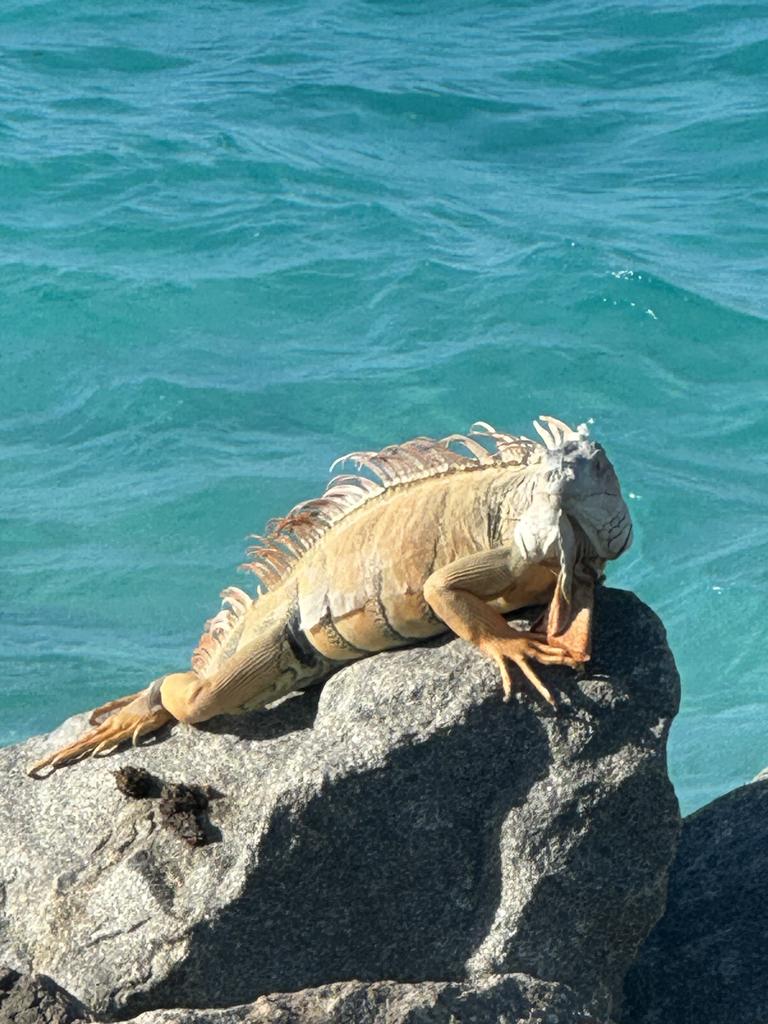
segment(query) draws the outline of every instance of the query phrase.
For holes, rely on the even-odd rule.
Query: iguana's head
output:
[[[540,416],[549,429],[534,421],[534,426],[545,444],[546,490],[557,497],[561,508],[584,531],[600,559],[615,559],[630,547],[632,539],[632,524],[629,510],[622,496],[617,475],[602,446],[590,440],[587,427],[583,424],[574,430],[560,421],[548,416]]]

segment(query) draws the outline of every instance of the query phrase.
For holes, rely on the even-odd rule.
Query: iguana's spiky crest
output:
[[[534,423],[545,444],[524,437],[499,432],[482,420],[472,424],[468,434],[453,434],[441,439],[419,437],[397,445],[390,445],[380,451],[353,452],[336,459],[329,469],[347,461],[372,475],[346,474],[333,476],[322,496],[299,503],[284,516],[269,521],[266,535],[252,535],[255,544],[246,551],[251,560],[240,567],[255,574],[260,581],[258,592],[274,588],[290,574],[300,559],[334,526],[352,512],[395,487],[451,473],[478,470],[493,465],[526,466],[540,458],[544,450],[555,451],[564,441],[583,436],[552,417],[541,416],[548,429]],[[224,646],[230,640],[252,600],[240,589],[232,587],[222,592],[222,610],[207,623],[192,658],[192,669],[202,674],[209,670]],[[454,446],[462,447],[464,452],[455,450]]]
[[[439,440],[427,437],[419,437],[401,444],[388,446],[378,452],[353,452],[339,458],[331,465],[331,471],[342,462],[352,461],[358,469],[366,470],[378,479],[360,475],[346,474],[332,478],[322,496],[297,504],[286,516],[270,521],[267,536],[254,535],[257,544],[246,552],[253,559],[242,567],[258,576],[263,586],[270,588],[281,582],[297,562],[327,531],[350,513],[391,488],[448,473],[479,469],[489,465],[507,464],[525,466],[542,446],[527,438],[499,433],[486,423],[474,423],[468,435],[454,434]],[[453,449],[451,445],[462,445],[469,454],[464,454]]]
[[[230,587],[221,592],[222,608],[213,618],[205,622],[202,634],[191,658],[191,665],[194,671],[201,673],[207,669],[211,659],[221,648],[224,642],[233,632],[252,603],[251,597],[238,587]]]

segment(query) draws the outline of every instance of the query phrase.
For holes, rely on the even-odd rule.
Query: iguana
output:
[[[550,416],[533,423],[542,441],[497,432],[485,422],[441,440],[421,437],[374,452],[354,452],[333,464],[351,460],[367,474],[335,476],[321,497],[301,503],[268,526],[266,536],[256,536],[247,567],[261,580],[256,600],[235,586],[222,591],[222,610],[207,623],[188,671],[162,675],[141,692],[109,702],[90,714],[91,731],[37,763],[30,772],[62,766],[88,753],[100,754],[176,720],[191,723],[261,707],[324,678],[345,663],[388,649],[410,645],[450,630],[477,646],[498,664],[506,700],[517,687],[509,664],[513,662],[543,699],[554,706],[554,697],[530,662],[575,666],[589,658],[592,594],[606,560],[618,558],[632,542],[632,524],[615,472],[601,446],[591,441],[584,425],[575,430]],[[540,632],[519,632],[510,627],[502,613],[536,604],[548,604]]]

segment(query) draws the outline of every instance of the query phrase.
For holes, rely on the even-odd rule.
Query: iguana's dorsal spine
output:
[[[267,535],[253,537],[258,542],[246,552],[252,560],[241,566],[257,575],[265,588],[269,589],[283,581],[301,558],[326,533],[349,514],[393,488],[448,474],[476,470],[495,465],[527,466],[544,447],[528,438],[500,433],[485,423],[474,423],[468,435],[454,434],[442,439],[419,437],[401,444],[388,446],[378,452],[353,452],[339,458],[331,465],[331,472],[340,463],[351,461],[360,469],[368,470],[376,479],[360,475],[346,474],[332,478],[323,495],[296,505],[286,516],[270,521]],[[454,450],[451,445],[462,445],[467,451],[467,455]]]
[[[440,476],[475,471],[497,466],[524,468],[539,462],[546,451],[557,449],[566,437],[576,435],[563,422],[542,415],[548,429],[534,422],[543,442],[536,442],[524,436],[502,433],[483,421],[474,422],[467,434],[452,434],[439,440],[423,436],[377,451],[353,452],[336,459],[329,469],[348,461],[371,475],[345,474],[333,477],[320,497],[299,503],[284,516],[269,521],[266,534],[250,537],[257,542],[246,551],[250,560],[240,567],[255,574],[259,580],[258,594],[275,588],[285,581],[305,555],[335,526],[353,512],[397,488]],[[192,669],[204,675],[215,655],[221,655],[223,647],[232,643],[246,613],[254,600],[236,586],[222,591],[222,610],[207,623],[192,657]]]
[[[225,642],[233,636],[253,602],[251,596],[238,587],[230,587],[221,592],[222,604],[221,610],[211,619],[205,622],[201,636],[191,658],[191,668],[201,675],[207,670],[213,656],[219,653]]]

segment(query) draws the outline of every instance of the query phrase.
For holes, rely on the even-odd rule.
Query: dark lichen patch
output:
[[[133,799],[159,798],[159,817],[162,824],[189,845],[195,847],[221,840],[221,832],[208,820],[207,809],[210,801],[222,797],[221,793],[212,787],[183,783],[165,783],[144,769],[131,766],[126,766],[113,773],[119,792]]]
[[[129,866],[137,871],[146,884],[150,893],[164,911],[169,914],[173,913],[176,894],[176,889],[168,877],[167,868],[159,863],[155,856],[154,852],[148,849],[141,849],[128,859]]]
[[[188,811],[203,810],[207,808],[212,795],[211,787],[205,787],[183,783],[172,783],[163,785],[161,792],[161,811],[164,803],[173,805],[177,811]]]
[[[177,810],[161,803],[160,813],[163,825],[190,846],[195,847],[206,845],[208,839],[205,831],[196,813],[192,811]]]
[[[126,796],[135,799],[142,799],[161,795],[161,781],[145,769],[126,765],[113,773],[118,790]]]
[[[220,832],[211,823],[206,812],[210,800],[221,795],[211,787],[179,783],[172,783],[163,785],[159,807],[162,823],[190,846],[202,846],[221,838]]]

